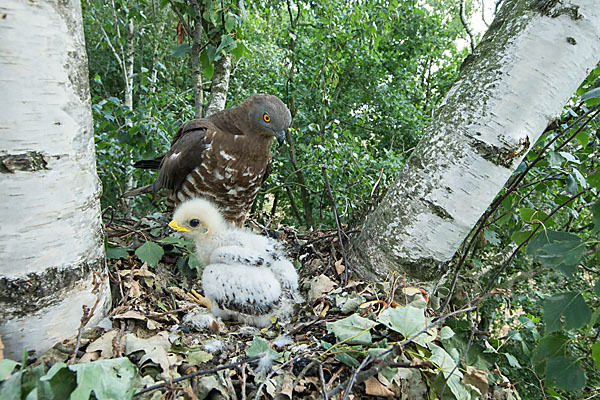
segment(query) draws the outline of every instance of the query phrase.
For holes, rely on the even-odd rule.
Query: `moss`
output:
[[[51,267],[42,273],[31,273],[24,277],[14,278],[0,277],[0,320],[11,319],[18,317],[25,317],[63,300],[60,296],[64,291],[74,287],[81,281],[86,279],[95,271],[104,271],[105,259],[101,258],[91,263],[85,262],[80,265],[73,265],[66,268]]]

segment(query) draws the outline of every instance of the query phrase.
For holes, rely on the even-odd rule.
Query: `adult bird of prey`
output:
[[[274,240],[242,228],[238,228],[227,224],[216,206],[206,199],[198,198],[184,202],[178,206],[168,226],[194,240],[198,257],[204,265],[202,284],[205,295],[213,305],[213,314],[224,319],[231,319],[261,327],[269,326],[271,314],[285,319],[293,313],[293,304],[302,300],[298,292],[298,275],[292,263],[285,258],[284,248]]]
[[[270,173],[272,160],[270,150],[274,136],[281,145],[291,122],[291,114],[285,104],[276,96],[264,94],[254,94],[236,107],[224,110],[205,118],[190,121],[181,126],[172,140],[170,150],[163,156],[154,160],[146,160],[135,163],[136,168],[161,169],[153,185],[129,192],[131,195],[160,190],[164,188],[170,191],[168,205],[175,206],[186,200],[198,197],[204,197],[214,202],[221,210],[226,220],[241,226],[256,196],[260,186]]]

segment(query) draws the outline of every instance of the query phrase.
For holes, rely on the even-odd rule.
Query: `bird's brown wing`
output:
[[[208,129],[214,128],[211,122],[204,119],[190,121],[180,127],[173,139],[170,150],[165,154],[160,165],[160,172],[153,186],[155,192],[162,188],[169,189],[175,191],[179,189],[189,173],[195,168],[202,164],[203,158],[203,153],[206,149],[206,134]]]

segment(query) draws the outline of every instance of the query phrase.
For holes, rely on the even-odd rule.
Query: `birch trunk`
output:
[[[134,71],[135,43],[134,24],[133,19],[129,19],[127,26],[127,48],[124,63],[124,80],[125,88],[124,99],[125,105],[129,110],[133,110],[133,81]],[[132,122],[130,118],[127,118],[127,125],[132,127]]]
[[[232,65],[231,60],[231,54],[225,54],[216,62],[212,79],[211,92],[205,116],[207,117],[225,108],[226,101],[229,82]]]
[[[2,143],[0,154],[0,267],[0,335],[5,346],[6,356],[20,360],[24,349],[43,352],[57,342],[76,335],[82,315],[82,306],[97,306],[89,325],[95,325],[106,313],[110,305],[110,292],[106,275],[99,201],[100,185],[96,171],[87,64],[79,0],[32,2],[5,0],[0,8],[0,92],[0,139]]]
[[[199,22],[195,22],[192,32],[192,46],[190,50],[190,62],[193,84],[194,94],[195,116],[196,120],[202,118],[204,98],[202,79],[202,70],[200,60],[200,52],[202,45],[202,26]]]
[[[368,216],[359,235],[352,243],[351,256],[355,270],[364,277],[383,278],[392,270],[404,271],[412,278],[429,280],[439,276],[464,239],[546,127],[561,111],[563,107],[600,58],[600,8],[597,0],[573,0],[569,2],[541,2],[534,0],[505,1],[493,23],[474,53],[472,59],[465,62],[458,79],[446,97],[431,125],[405,165],[400,175],[374,212]]]

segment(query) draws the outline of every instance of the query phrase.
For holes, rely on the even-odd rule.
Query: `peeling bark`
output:
[[[224,109],[225,107],[230,76],[232,66],[231,59],[231,54],[224,54],[215,64],[213,73],[210,97],[205,116],[207,117],[215,113]]]
[[[352,261],[359,275],[372,278],[383,278],[392,270],[405,271],[411,278],[429,280],[439,276],[466,236],[547,126],[561,111],[563,107],[600,58],[600,8],[595,0],[572,0],[567,8],[545,5],[543,11],[538,0],[518,0],[505,3],[474,53],[463,65],[458,79],[446,97],[431,125],[376,210],[367,217],[360,234],[352,243]]]
[[[79,1],[24,2],[16,0],[8,0],[3,3],[0,22],[0,93],[0,132],[0,184],[3,189],[0,194],[0,330],[7,357],[21,359],[24,348],[43,352],[59,340],[76,335],[84,305],[91,307],[99,298],[99,306],[89,326],[93,326],[105,315],[110,303],[110,292],[106,283],[102,227],[100,217],[100,182],[96,173],[92,120],[85,46]]]

